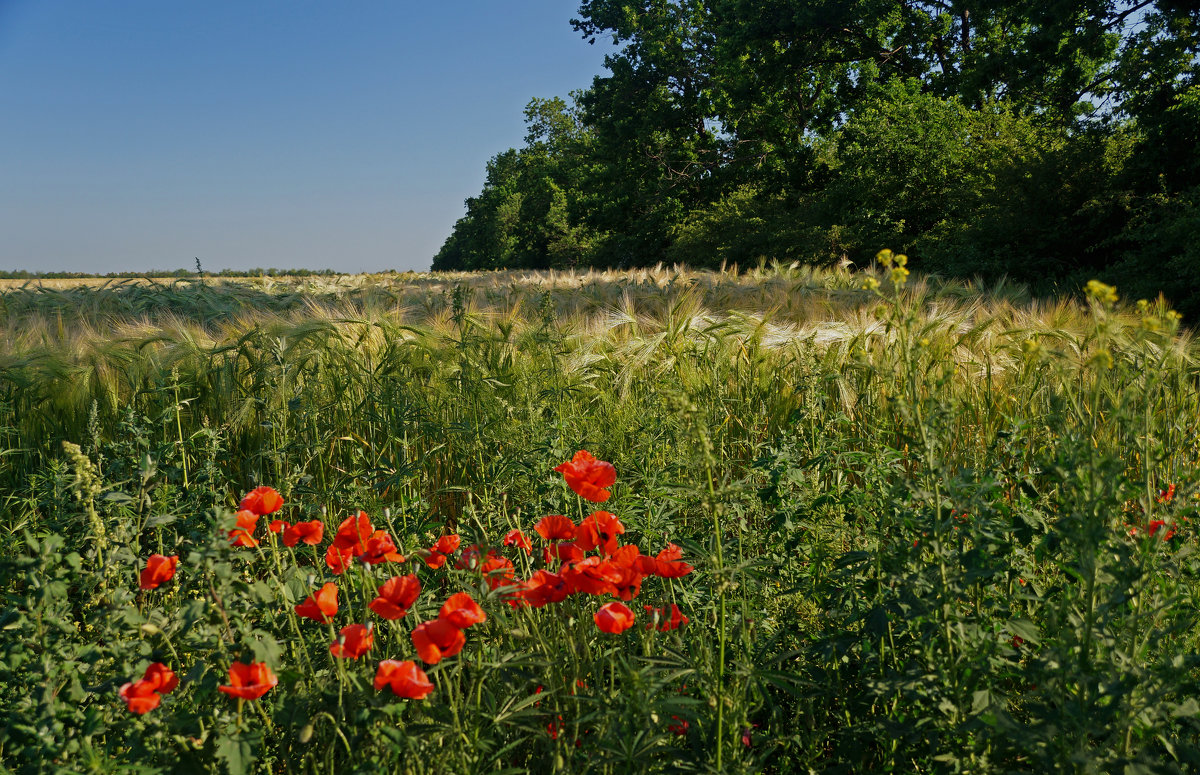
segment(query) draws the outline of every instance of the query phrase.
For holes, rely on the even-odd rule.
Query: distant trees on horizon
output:
[[[172,270],[124,271],[104,273],[96,273],[65,271],[56,271],[0,270],[0,279],[16,280],[51,279],[68,279],[181,278],[219,277],[224,278],[253,277],[277,277],[336,276],[344,273],[329,269],[302,269],[255,268],[246,270],[225,269],[215,272],[176,269]]]

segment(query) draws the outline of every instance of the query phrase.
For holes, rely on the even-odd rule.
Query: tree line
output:
[[[1163,291],[1183,304],[1200,277],[1192,241],[1200,228],[1200,9],[1194,0],[635,0],[586,0],[571,23],[584,38],[617,44],[590,87],[564,98],[534,99],[525,107],[525,144],[491,158],[482,192],[466,201],[466,211],[434,259],[433,269],[628,267],[667,261],[703,267],[764,261],[867,262],[882,246],[905,251],[923,271],[991,277],[1002,275],[1044,287],[1098,275],[1143,295]]]

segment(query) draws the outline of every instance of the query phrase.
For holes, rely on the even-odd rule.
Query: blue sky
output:
[[[464,209],[462,200],[479,192],[489,157],[522,142],[522,110],[529,98],[559,96],[591,84],[611,46],[587,44],[568,24],[579,5],[549,0],[415,2],[373,0],[0,0],[0,269],[99,271],[193,268],[197,255],[205,268],[301,267],[356,271],[425,269]]]

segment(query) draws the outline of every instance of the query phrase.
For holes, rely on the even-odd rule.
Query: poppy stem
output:
[[[707,478],[707,506],[712,514],[713,522],[716,563],[715,571],[718,577],[719,612],[718,631],[718,659],[716,681],[717,715],[716,758],[716,770],[721,771],[723,760],[724,717],[724,674],[726,655],[726,582],[724,578],[723,539],[719,514],[716,503],[711,446],[703,429],[699,429],[705,451],[705,462]]]
[[[209,591],[225,626],[227,638],[230,643],[234,642],[234,637],[229,619],[222,601],[211,579],[209,581]]]
[[[160,629],[160,633],[164,642],[171,653],[180,669],[183,670],[183,663],[169,636],[166,631]]]
[[[266,725],[268,731],[273,731],[273,723],[269,715],[259,702],[255,702],[254,706],[259,713]]]

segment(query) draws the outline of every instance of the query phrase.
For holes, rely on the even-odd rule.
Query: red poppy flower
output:
[[[615,594],[620,600],[630,601],[640,593],[640,588],[644,575],[634,567],[613,563],[613,569],[617,577],[613,582],[615,589]]]
[[[130,711],[140,715],[158,707],[161,702],[161,695],[169,693],[178,686],[179,679],[172,670],[162,663],[152,663],[146,669],[142,679],[122,685],[118,693]]]
[[[486,621],[486,614],[467,592],[459,592],[449,597],[439,611],[439,618],[444,619],[460,629],[465,629],[473,625]]]
[[[179,680],[176,674],[164,664],[156,662],[149,665],[145,670],[142,681],[151,685],[155,690],[162,694],[168,694],[178,686]]]
[[[480,569],[485,577],[490,588],[494,590],[502,586],[512,585],[515,575],[515,570],[511,561],[503,557],[492,557],[483,563]]]
[[[370,565],[379,564],[385,562],[403,562],[405,558],[396,551],[397,547],[389,534],[382,530],[376,530],[367,540],[360,553],[358,558],[363,562]]]
[[[321,589],[314,595],[308,596],[302,603],[295,606],[295,610],[298,615],[323,623],[328,622],[338,612],[337,593],[337,588],[334,583],[330,582],[323,585]]]
[[[1175,534],[1175,530],[1173,526],[1167,526],[1166,522],[1162,520],[1151,520],[1145,527],[1148,536],[1153,537],[1163,528],[1167,528],[1166,532],[1162,535],[1162,540],[1167,541],[1171,540]],[[1137,536],[1140,531],[1139,526],[1134,526],[1127,531],[1130,536]]]
[[[480,568],[481,564],[484,560],[480,547],[476,544],[472,544],[463,549],[461,556],[454,566],[458,569],[476,570]],[[486,560],[501,557],[494,549],[489,549],[486,554]]]
[[[640,558],[642,557],[639,547],[634,544],[629,544],[620,547],[608,557],[615,564],[620,566],[634,568],[640,571]]]
[[[218,686],[219,691],[238,698],[249,700],[258,699],[277,684],[277,678],[266,664],[262,662],[247,664],[239,662],[234,662],[229,669],[230,684]]]
[[[576,525],[572,520],[562,515],[549,515],[542,518],[535,527],[535,531],[546,541],[569,541],[575,539]]]
[[[630,600],[638,595],[643,577],[646,573],[643,568],[643,561],[651,558],[645,558],[636,545],[630,544],[618,548],[609,558],[620,574],[620,578],[614,581],[617,591],[617,596],[623,600]]]
[[[287,528],[283,534],[283,542],[285,546],[292,547],[301,541],[310,545],[317,545],[323,540],[324,524],[320,519],[315,519],[308,522],[297,523]]]
[[[440,537],[435,543],[425,554],[424,561],[429,568],[436,569],[443,567],[447,560],[447,555],[457,550],[460,544],[460,538],[456,533]]]
[[[673,630],[689,623],[689,619],[683,614],[676,604],[671,604],[669,609],[658,608],[648,605],[644,606],[645,610],[651,615],[653,622],[647,625],[646,629],[656,629],[663,632]]]
[[[481,550],[477,544],[472,544],[464,547],[458,560],[454,566],[457,569],[474,570],[479,566]]]
[[[449,534],[439,538],[431,548],[432,551],[447,555],[455,551],[459,548],[461,541],[460,535],[454,534]]]
[[[539,569],[524,586],[520,594],[523,599],[532,607],[542,607],[548,604],[560,602],[572,593],[572,588],[562,576]]]
[[[687,734],[689,727],[689,721],[680,719],[680,717],[673,715],[672,718],[675,722],[668,725],[666,730],[678,736],[683,736]]]
[[[615,515],[605,511],[596,511],[584,520],[576,530],[575,542],[582,550],[587,551],[598,548],[605,556],[610,555],[618,549],[618,536],[625,532],[625,527]]]
[[[624,580],[621,569],[608,560],[593,556],[562,569],[562,576],[574,590],[590,595],[617,595],[616,582]]]
[[[655,574],[664,578],[679,578],[692,572],[693,566],[681,560],[682,556],[682,548],[672,543],[668,543],[667,547],[656,555]]]
[[[531,543],[527,536],[519,529],[513,529],[507,533],[503,539],[502,544],[506,546],[516,546],[528,553],[533,549]]]
[[[615,467],[610,463],[598,460],[585,450],[580,450],[573,456],[572,460],[559,465],[554,470],[563,474],[567,484],[575,493],[586,500],[598,503],[606,502],[611,494],[606,488],[614,484],[616,479]]]
[[[353,548],[341,549],[335,544],[331,544],[327,550],[325,559],[327,565],[336,575],[340,575],[347,570],[354,557]]]
[[[401,697],[409,699],[422,699],[432,692],[434,687],[425,673],[412,661],[382,660],[379,665],[374,681],[374,686],[377,691],[389,686],[395,695]]]
[[[143,680],[125,683],[121,686],[118,693],[120,697],[126,704],[129,711],[139,715],[146,713],[158,707],[161,702],[161,696],[155,689],[153,685]]]
[[[257,547],[259,542],[252,535],[256,527],[259,516],[250,510],[241,510],[236,513],[237,525],[229,534],[233,546],[250,547]]]
[[[615,634],[625,631],[634,625],[634,615],[633,611],[620,602],[611,602],[601,607],[594,615],[594,620],[597,626],[601,631],[611,634]]]
[[[565,565],[570,565],[583,560],[585,556],[584,552],[574,541],[555,544],[551,544],[543,548],[543,561],[549,565],[555,558]]]
[[[427,621],[417,626],[412,633],[412,641],[420,659],[428,664],[435,664],[443,658],[454,656],[460,652],[465,644],[465,633],[451,622],[439,617],[438,619]]]
[[[504,601],[512,608],[518,608],[527,606],[529,602],[525,595],[531,587],[531,582],[527,580],[513,579],[507,582],[508,588],[503,596]]]
[[[284,501],[281,495],[274,489],[268,486],[259,486],[243,497],[239,506],[239,510],[247,510],[258,516],[265,516],[279,510],[283,505]]]
[[[373,628],[372,623],[366,625],[356,624],[349,625],[341,629],[339,637],[330,645],[330,651],[335,657],[355,659],[360,657],[373,647]]]
[[[173,578],[175,574],[178,562],[178,556],[172,556],[168,557],[160,554],[153,554],[148,559],[145,567],[140,575],[139,588],[149,590],[156,589],[163,583]]]
[[[282,533],[290,528],[290,524],[284,520],[272,520],[268,525],[269,532],[274,533]]]
[[[340,550],[352,550],[352,554],[359,554],[367,539],[373,534],[374,530],[368,515],[364,511],[360,511],[354,516],[348,517],[340,523],[332,543]]]
[[[1162,537],[1163,541],[1168,541],[1174,537],[1175,533],[1173,526],[1168,527],[1166,522],[1162,520],[1151,520],[1148,526],[1148,534],[1152,537],[1156,535],[1161,528],[1168,528]]]
[[[379,588],[378,595],[369,605],[370,609],[383,618],[393,620],[404,617],[419,595],[421,588],[418,578],[412,574],[404,576],[391,578]]]
[[[1176,489],[1176,485],[1172,483],[1168,487],[1166,491],[1160,491],[1156,499],[1157,502],[1161,504],[1172,502]]]

